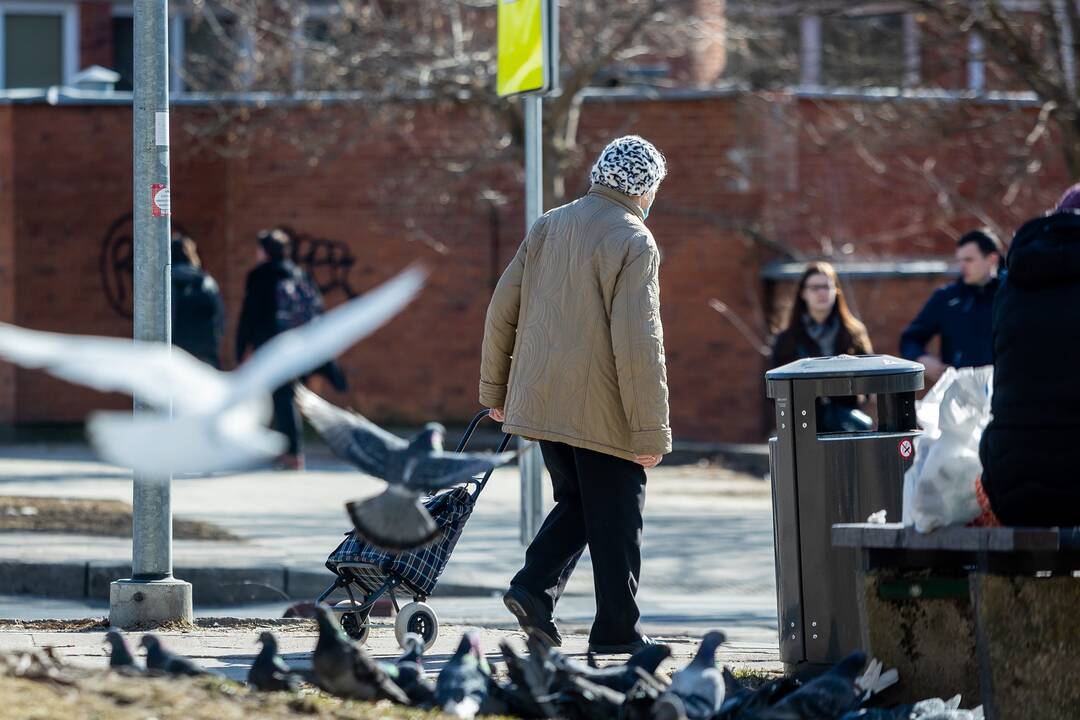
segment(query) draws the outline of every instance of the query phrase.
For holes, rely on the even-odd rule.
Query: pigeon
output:
[[[587,679],[592,683],[625,693],[637,683],[642,674],[651,676],[663,661],[672,654],[669,646],[657,643],[646,645],[629,658],[625,664],[598,668],[583,664],[555,651],[550,652],[551,663],[558,671]]]
[[[971,710],[959,709],[961,696],[957,695],[949,700],[934,698],[923,700],[913,704],[900,705],[892,708],[864,708],[844,714],[839,720],[982,720],[983,716],[981,706]]]
[[[326,605],[318,604],[314,610],[319,630],[319,634],[313,657],[314,678],[317,684],[329,693],[348,699],[371,700],[388,699],[403,705],[409,705],[409,698],[392,680],[384,668],[372,660],[364,649],[347,638],[332,612]]]
[[[110,630],[106,633],[105,641],[111,646],[109,668],[115,670],[139,670],[134,657],[127,645],[126,641],[122,635],[116,630]]]
[[[170,653],[162,646],[158,637],[152,634],[146,634],[141,637],[140,645],[146,649],[146,665],[147,669],[171,675],[198,676],[214,674],[201,667],[188,658]]]
[[[433,707],[435,700],[435,687],[433,682],[429,679],[423,666],[423,659],[424,641],[417,633],[407,633],[403,644],[406,649],[404,653],[393,665],[391,674],[394,681],[406,695],[413,707],[428,708]]]
[[[479,631],[469,629],[463,636],[455,652],[441,671],[436,682],[436,704],[449,714],[462,718],[474,718],[488,695],[491,670],[481,651]]]
[[[844,658],[823,674],[783,698],[774,705],[759,711],[755,717],[759,720],[832,720],[858,708],[862,701],[864,692],[856,683],[860,672],[867,663],[867,655],[859,650]]]
[[[266,692],[281,691],[285,690],[293,692],[298,690],[302,681],[302,677],[292,671],[278,654],[278,645],[276,637],[270,631],[263,631],[257,640],[263,645],[249,671],[247,679],[249,684],[258,690]]]
[[[453,486],[508,462],[516,456],[515,452],[492,454],[447,452],[443,450],[444,427],[430,422],[418,435],[407,441],[384,430],[360,415],[334,406],[306,388],[297,387],[297,399],[300,409],[336,454],[352,462],[363,472],[386,481],[388,488],[374,498],[346,503],[358,536],[383,550],[398,551],[415,549],[427,545],[438,537],[440,529],[420,500],[425,493]]]
[[[507,641],[503,640],[499,645],[506,667],[509,684],[497,686],[504,702],[508,707],[509,713],[520,717],[549,718],[557,717],[557,710],[551,702],[550,691],[553,678],[552,669],[545,662],[541,653],[531,652],[529,656],[521,656]]]
[[[626,696],[622,693],[594,683],[582,677],[574,676],[566,676],[559,682],[557,702],[565,715],[586,720],[606,720],[620,717],[620,712],[626,701]]]
[[[678,698],[687,718],[691,720],[709,720],[719,711],[724,700],[725,686],[721,670],[715,666],[715,657],[717,649],[727,639],[723,632],[712,630],[705,635],[695,656],[688,665],[674,674],[668,689],[658,700],[658,705],[673,697]]]
[[[25,367],[41,369],[70,382],[80,383],[101,391],[130,393],[141,403],[158,409],[160,413],[134,415],[129,412],[95,412],[88,419],[87,430],[92,443],[103,459],[149,477],[168,477],[170,473],[195,474],[239,470],[282,453],[286,438],[266,427],[272,407],[270,395],[276,388],[317,367],[388,321],[416,295],[424,281],[425,271],[413,267],[383,285],[328,312],[313,321],[274,337],[233,372],[221,372],[168,344],[107,337],[69,335],[35,331],[0,323],[0,357]]]
[[[786,676],[768,681],[755,690],[743,686],[726,666],[722,670],[725,686],[725,699],[717,716],[718,720],[743,720],[753,717],[758,710],[771,706],[800,687],[801,683],[797,678]]]

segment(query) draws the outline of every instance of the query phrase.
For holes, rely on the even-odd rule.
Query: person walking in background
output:
[[[561,645],[553,610],[586,545],[591,553],[597,610],[588,641],[592,653],[627,653],[653,642],[641,633],[636,595],[640,574],[646,472],[671,450],[665,358],[659,303],[659,250],[645,222],[667,170],[664,156],[650,143],[636,135],[615,139],[604,149],[590,172],[591,188],[584,197],[546,213],[533,225],[496,287],[487,312],[481,360],[480,401],[506,432],[537,440],[553,483],[555,505],[526,552],[524,567],[513,578],[503,600],[523,629],[549,645]]]
[[[873,350],[866,328],[850,311],[834,268],[830,263],[818,261],[809,263],[800,278],[793,303],[785,327],[777,334],[773,344],[771,367],[775,368],[803,358],[835,356],[841,354],[854,355],[872,354]],[[819,398],[817,424],[819,431],[830,432],[867,430],[870,426],[869,417],[859,411],[858,397]]]
[[[913,321],[903,332],[900,339],[900,352],[903,357],[924,364],[927,379],[935,382],[947,367],[977,367],[993,364],[992,321],[993,302],[999,285],[997,274],[1002,252],[1000,240],[987,228],[964,234],[957,242],[956,257],[962,275],[955,282],[936,290]],[[940,336],[940,358],[928,352],[927,345],[934,336]]]
[[[235,350],[237,363],[242,362],[248,350],[255,350],[278,334],[310,321],[322,312],[321,298],[297,265],[289,257],[290,237],[280,229],[261,231],[257,237],[256,257],[259,263],[246,277],[244,298],[237,330]],[[274,420],[273,427],[288,438],[288,451],[279,458],[279,466],[285,469],[302,470],[304,466],[302,447],[302,423],[294,401],[294,381],[284,385],[273,393]]]
[[[172,343],[213,367],[220,369],[220,346],[224,331],[224,307],[220,290],[217,283],[202,267],[195,242],[188,236],[181,233],[172,233],[172,292]]]

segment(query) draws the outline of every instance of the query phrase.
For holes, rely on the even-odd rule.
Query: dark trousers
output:
[[[613,456],[556,442],[540,441],[540,447],[553,484],[555,505],[526,552],[525,565],[512,581],[540,599],[551,613],[586,545],[592,558],[597,613],[589,636],[592,644],[619,644],[639,639],[639,614],[635,598],[640,576],[642,532],[646,477],[644,468],[636,463]]]
[[[301,435],[302,427],[299,412],[294,403],[294,382],[290,382],[276,390],[273,394],[273,429],[285,435],[288,440],[287,454],[298,455],[301,451]]]

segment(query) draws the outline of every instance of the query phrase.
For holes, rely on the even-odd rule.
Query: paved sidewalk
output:
[[[733,640],[776,653],[776,604],[774,587],[771,513],[768,482],[712,467],[661,467],[649,474],[642,583],[639,594],[646,632],[674,631],[686,636],[711,627],[723,627]],[[379,491],[383,485],[318,452],[305,473],[254,473],[206,478],[181,478],[174,480],[173,509],[177,516],[212,522],[243,538],[242,542],[176,541],[173,561],[178,570],[188,569],[197,589],[210,580],[197,572],[206,568],[267,569],[264,599],[281,601],[285,581],[277,580],[285,569],[304,579],[306,593],[333,580],[322,564],[348,528],[343,502]],[[462,620],[471,623],[480,620],[506,625],[508,617],[496,595],[519,567],[524,552],[518,541],[518,481],[516,468],[498,470],[479,502],[439,585],[444,594],[473,596]],[[130,473],[95,461],[82,446],[19,446],[0,449],[0,494],[131,500]],[[104,564],[99,586],[130,561],[131,539],[48,534],[0,533],[0,562]],[[559,618],[570,629],[586,629],[593,610],[590,566],[585,555],[559,608]],[[438,593],[433,602],[445,623],[446,617]],[[217,574],[212,583],[229,583],[228,576]]]

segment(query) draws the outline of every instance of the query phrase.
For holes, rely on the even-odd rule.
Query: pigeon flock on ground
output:
[[[307,388],[300,386],[295,393],[301,411],[337,455],[353,463],[364,473],[385,480],[388,487],[380,494],[367,500],[350,502],[346,506],[358,535],[376,547],[387,550],[410,550],[427,545],[439,536],[439,528],[421,500],[425,494],[462,483],[514,459],[518,453],[460,453],[443,451],[445,430],[441,424],[430,423],[412,439],[407,441],[390,433],[358,414],[332,405]]]
[[[890,708],[872,707],[874,695],[897,681],[895,670],[883,674],[881,664],[856,651],[819,676],[804,683],[792,677],[778,677],[754,688],[744,685],[729,669],[716,667],[716,653],[726,636],[717,630],[706,634],[692,660],[668,679],[656,671],[672,650],[664,644],[647,645],[623,664],[599,667],[590,658],[584,663],[530,638],[524,655],[505,640],[499,644],[506,671],[496,673],[481,650],[479,631],[466,631],[452,656],[435,678],[425,671],[422,638],[407,635],[404,654],[394,661],[375,661],[363,647],[347,638],[329,607],[320,604],[313,609],[319,633],[310,671],[292,671],[278,654],[274,634],[263,631],[258,640],[262,647],[248,673],[248,683],[258,691],[296,692],[309,683],[335,696],[353,700],[382,701],[424,709],[438,709],[460,718],[495,715],[535,719],[602,720],[983,720],[982,709],[960,710],[960,697],[928,700]],[[114,630],[105,635],[111,648],[110,667],[119,672],[194,676],[212,674],[189,659],[170,653],[155,635],[145,634],[140,643],[147,653],[143,670],[120,633]]]

